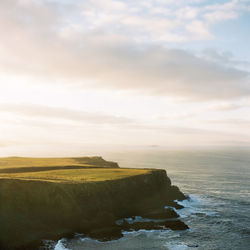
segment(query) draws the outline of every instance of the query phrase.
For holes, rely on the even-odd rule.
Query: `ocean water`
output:
[[[152,150],[128,152],[104,153],[104,159],[117,161],[121,167],[152,168],[162,168],[167,170],[167,174],[171,179],[173,184],[178,186],[184,193],[190,195],[190,200],[186,200],[181,203],[186,207],[178,211],[182,220],[191,228],[184,231],[158,230],[148,231],[143,230],[136,232],[124,232],[124,237],[118,240],[103,243],[80,235],[71,240],[61,239],[54,247],[55,250],[69,249],[80,250],[90,250],[95,249],[104,250],[108,249],[113,250],[137,250],[168,249],[172,250],[195,249],[217,249],[219,250],[224,249],[228,250],[233,249],[246,250],[250,249],[250,150],[212,150],[160,151],[153,149]]]

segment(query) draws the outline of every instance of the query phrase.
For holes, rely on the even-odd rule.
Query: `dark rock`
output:
[[[93,229],[100,228],[105,228],[112,227],[116,226],[115,219],[114,215],[111,213],[104,211],[100,211],[102,212],[96,213],[98,214],[92,217],[94,217],[91,222],[89,228]]]
[[[177,186],[173,185],[170,188],[168,197],[170,201],[177,200],[181,201],[183,200],[188,198],[181,192]]]
[[[184,207],[185,206],[181,205],[174,201],[169,201],[165,204],[168,206],[173,207],[177,209],[183,209]]]
[[[137,231],[142,229],[147,230],[156,230],[163,229],[163,226],[160,226],[159,224],[152,221],[148,222],[137,222],[127,225],[122,225],[122,229],[126,231]]]
[[[190,244],[186,245],[189,247],[196,248],[200,246],[197,244]]]
[[[161,225],[167,228],[169,228],[173,230],[185,230],[190,228],[185,224],[185,223],[180,220],[167,220],[163,222],[159,222],[159,225]]]
[[[88,235],[92,238],[97,239],[101,241],[106,241],[118,239],[122,237],[123,236],[121,232],[121,228],[118,226],[114,226],[112,227],[108,227],[96,229],[92,230]]]
[[[154,210],[148,213],[146,213],[142,215],[143,218],[156,219],[163,219],[174,218],[178,218],[179,216],[172,208],[168,208],[166,209]]]
[[[160,230],[165,228],[169,228],[173,230],[185,230],[189,228],[185,223],[179,220],[164,220],[166,221],[158,222],[151,221],[149,222],[137,222],[130,224],[125,224],[125,223],[121,225],[122,229],[126,231],[130,231],[133,230],[137,231],[142,229],[147,230]]]

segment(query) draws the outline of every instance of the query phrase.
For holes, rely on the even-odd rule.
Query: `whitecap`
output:
[[[125,236],[130,235],[137,236],[143,234],[147,235],[149,234],[156,233],[162,230],[149,230],[141,229],[137,231],[122,231],[122,234]]]
[[[144,218],[140,216],[136,216],[132,218],[132,217],[125,218],[117,220],[116,223],[116,224],[121,225],[123,222],[124,219],[127,223],[132,224],[136,222],[151,222],[151,221],[155,222],[159,222],[165,220],[163,219],[152,219]]]
[[[80,241],[83,241],[81,242],[85,241],[96,242],[96,243],[101,242],[97,240],[89,237],[80,237],[80,239],[79,237]]]
[[[65,244],[65,239],[62,239],[58,241],[54,249],[55,250],[69,250],[69,249],[65,247],[64,242]]]
[[[178,201],[176,200],[174,201],[181,205],[185,207],[184,208],[179,210],[174,210],[183,218],[185,218],[191,216],[213,216],[217,214],[219,212],[208,209],[208,207],[211,207],[212,201],[208,198],[209,197],[190,194],[188,199],[182,201]],[[168,206],[164,207],[167,208],[167,207]]]
[[[172,250],[183,250],[190,249],[186,244],[182,243],[177,244],[175,243],[168,243],[164,245],[167,249]]]

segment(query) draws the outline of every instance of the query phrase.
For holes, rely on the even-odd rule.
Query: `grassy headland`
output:
[[[133,230],[143,228],[148,230],[164,226],[174,229],[187,229],[186,225],[180,221],[166,221],[161,224],[147,224],[119,226],[114,222],[118,219],[130,216],[141,215],[152,217],[152,211],[158,211],[157,209],[163,209],[165,205],[172,205],[176,199],[181,200],[185,198],[178,188],[172,185],[164,170],[150,169],[121,169],[116,163],[106,161],[100,157],[58,158],[31,158],[9,157],[0,159],[0,249],[34,249],[41,244],[41,239],[58,239],[62,237],[71,235],[76,232],[83,233],[95,238],[104,240],[122,237],[121,230]],[[166,215],[166,211],[159,211],[154,216]],[[175,217],[172,210],[168,214]]]

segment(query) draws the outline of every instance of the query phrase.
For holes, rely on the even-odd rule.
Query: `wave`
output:
[[[55,246],[54,250],[71,250],[69,248],[65,247],[65,245],[66,239],[62,239],[60,240],[59,240]]]
[[[172,250],[182,250],[191,249],[188,247],[189,246],[183,243],[178,244],[174,243],[167,243],[164,245],[167,249]]]
[[[181,201],[176,201],[176,202],[184,207],[183,209],[177,210],[175,211],[182,217],[180,218],[184,218],[192,216],[215,216],[219,213],[218,212],[213,210],[214,209],[212,204],[214,204],[213,201],[206,196],[202,196],[198,195],[190,194],[188,199]]]
[[[188,250],[197,249],[198,247],[198,245],[196,244],[192,245],[183,243],[167,243],[163,246],[167,247],[168,250],[183,250],[190,249]]]
[[[116,223],[116,224],[121,225],[123,223],[124,219],[127,223],[132,224],[136,222],[152,222],[150,221],[157,222],[164,221],[164,219],[152,219],[144,218],[140,216],[133,216],[135,217],[130,217],[117,220]]]
[[[150,230],[140,229],[142,230],[134,231],[129,231],[131,232],[126,231],[122,231],[123,236],[127,237],[130,236],[136,237],[136,236],[140,235],[144,234],[142,235],[150,236],[152,234],[157,233],[161,231],[166,231],[170,229],[158,230]]]

